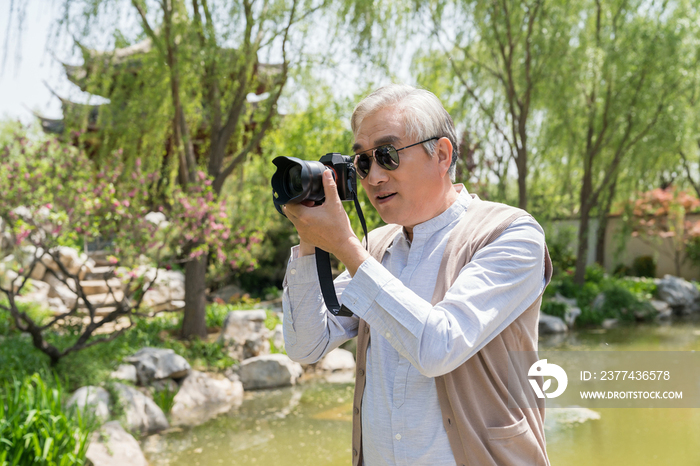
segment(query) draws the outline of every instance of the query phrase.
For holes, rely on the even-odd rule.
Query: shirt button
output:
[[[358,372],[358,373],[360,376],[364,376],[365,371],[363,369],[359,369]]]
[[[296,269],[292,269],[290,272],[291,275],[295,275],[296,273]]]
[[[358,415],[359,413],[359,408],[357,407],[355,407],[354,410],[355,415]]]
[[[386,332],[385,335],[386,339],[389,339],[391,336],[390,332]]]
[[[396,434],[395,437],[396,440],[400,440],[401,439],[401,435],[400,434]]]
[[[367,334],[371,331],[370,330],[369,327],[365,326],[364,329],[364,333]]]
[[[358,452],[357,449],[353,449],[353,456],[358,456]]]

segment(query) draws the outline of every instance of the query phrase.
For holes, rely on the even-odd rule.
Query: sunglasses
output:
[[[391,171],[396,170],[399,166],[399,157],[398,152],[432,140],[440,139],[440,137],[434,137],[397,149],[391,144],[381,145],[358,154],[354,157],[354,164],[358,175],[360,179],[364,179],[369,173],[373,158],[381,168]]]

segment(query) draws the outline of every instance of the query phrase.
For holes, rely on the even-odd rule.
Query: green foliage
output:
[[[228,355],[224,347],[216,341],[182,340],[178,338],[182,315],[162,315],[152,318],[141,318],[135,317],[136,325],[119,338],[109,342],[93,346],[80,352],[70,354],[64,358],[55,366],[51,366],[49,360],[38,350],[34,347],[28,335],[11,332],[0,342],[0,380],[9,380],[14,377],[22,378],[35,372],[44,373],[54,373],[64,381],[64,385],[69,392],[85,385],[99,385],[109,380],[109,374],[123,358],[132,355],[141,348],[147,346],[170,348],[185,358],[194,367],[201,370],[216,371],[224,370],[237,362]],[[223,322],[224,312],[220,309],[208,312],[208,326],[213,327]],[[61,345],[61,339],[70,337],[69,335],[51,334],[51,339]],[[226,310],[234,309],[238,306],[230,305]]]
[[[62,385],[56,380],[53,385],[46,384],[40,375],[35,374],[26,378],[5,380],[0,393],[0,465],[24,465],[63,466],[84,465],[90,435],[96,424],[77,410],[69,414],[62,410]]]
[[[638,256],[633,260],[632,267],[633,276],[642,277],[654,278],[656,275],[656,262],[652,256]]]
[[[160,407],[164,414],[169,415],[170,412],[175,403],[174,399],[178,391],[176,390],[171,390],[169,386],[166,385],[165,387],[159,390],[155,390],[153,393],[153,401]]]
[[[700,267],[700,236],[691,238],[687,241],[685,250],[686,256],[691,263],[692,264],[697,267]]]
[[[566,304],[549,300],[545,300],[540,308],[542,313],[558,317],[563,319],[565,316],[567,307]]]
[[[567,298],[576,299],[577,305],[581,310],[581,314],[576,321],[577,325],[598,325],[606,319],[613,318],[629,322],[640,320],[648,320],[654,316],[654,310],[649,301],[654,295],[656,288],[653,279],[637,278],[617,278],[608,276],[599,265],[586,267],[586,281],[583,286],[575,285],[572,274],[562,274],[554,278],[548,287],[546,293],[546,297],[551,297],[557,292]],[[564,308],[558,304],[545,298],[541,312],[562,317],[564,313]]]
[[[562,227],[554,229],[553,225],[545,229],[545,233],[546,241],[553,267],[553,274],[556,275],[563,273],[571,269],[575,266],[576,257],[572,250],[571,245],[575,243],[575,229],[572,227]]]

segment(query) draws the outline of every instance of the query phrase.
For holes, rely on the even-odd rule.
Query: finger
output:
[[[323,179],[324,193],[327,201],[334,202],[340,202],[336,183],[331,170],[326,170],[323,174]]]

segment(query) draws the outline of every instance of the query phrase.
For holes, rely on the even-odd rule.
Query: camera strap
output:
[[[352,316],[353,314],[345,305],[341,306],[338,301],[333,281],[330,258],[329,253],[316,247],[315,252],[317,269],[322,295],[327,308],[334,316]],[[361,223],[365,237],[365,248],[368,249],[368,233],[365,220],[356,192],[353,192],[353,201]]]

